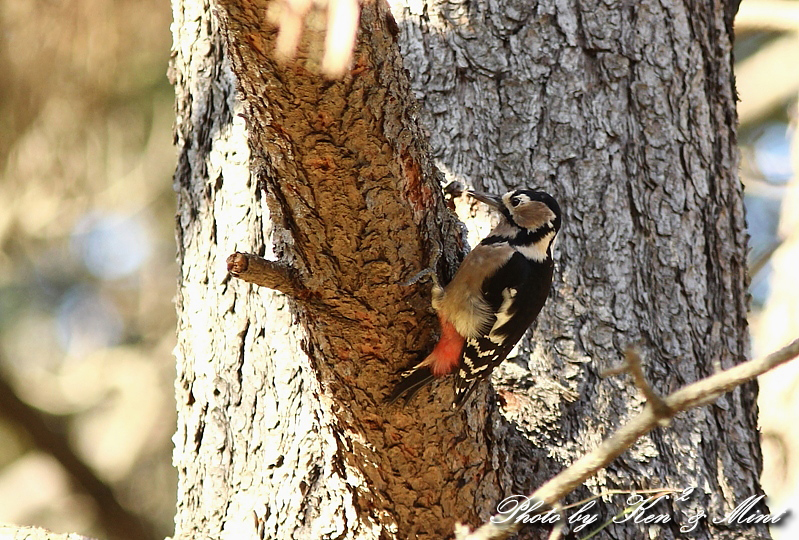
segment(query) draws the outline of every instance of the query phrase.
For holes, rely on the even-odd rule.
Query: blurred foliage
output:
[[[165,76],[171,45],[169,3],[155,0],[81,0],[67,3],[44,0],[4,0],[0,5],[0,175],[0,370],[29,404],[60,417],[76,452],[113,488],[124,505],[153,522],[162,538],[172,532],[176,475],[171,466],[171,436],[174,430],[173,357],[175,316],[172,301],[176,282],[172,181],[175,151],[172,145],[173,91]],[[75,488],[58,463],[35,447],[22,430],[4,423],[0,426],[0,522],[36,525],[58,531],[107,536],[97,523],[95,502]]]
[[[760,356],[778,349],[799,335],[799,291],[796,268],[799,263],[799,187],[795,173],[799,164],[799,141],[796,136],[799,87],[799,72],[794,65],[799,48],[799,2],[791,0],[748,0],[743,2],[736,23],[736,79],[741,98],[739,140],[741,151],[741,178],[744,184],[750,240],[750,265],[752,302],[750,320],[754,356]],[[799,509],[799,433],[792,429],[799,416],[799,363],[794,361],[760,377],[759,416],[764,463],[761,480],[773,512]],[[771,530],[775,538],[796,538],[799,534],[799,523],[791,520]]]
[[[155,524],[161,536],[171,534],[176,476],[170,460],[175,418],[173,398],[174,290],[176,281],[172,184],[175,151],[172,146],[173,92],[165,76],[169,56],[171,15],[168,2],[152,0],[4,0],[0,6],[0,120],[0,372],[29,404],[59,417],[77,453],[116,491],[122,503]],[[752,246],[754,311],[753,321],[755,348],[767,341],[757,320],[770,301],[771,256],[792,234],[779,228],[788,186],[796,186],[790,160],[798,89],[793,57],[784,55],[799,31],[799,2],[746,0],[736,24],[736,70],[742,99],[740,141]],[[36,525],[59,531],[106,537],[97,520],[97,504],[75,487],[58,462],[33,444],[22,428],[0,422],[0,522]],[[765,485],[784,500],[797,497],[799,443],[777,427],[796,423],[783,417],[784,410],[799,410],[794,403],[761,401],[761,422],[767,427]],[[788,385],[787,395],[798,395],[796,377]]]

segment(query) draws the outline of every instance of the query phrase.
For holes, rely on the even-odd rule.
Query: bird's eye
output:
[[[519,197],[512,197],[510,201],[512,206],[515,207],[519,205],[521,201]]]

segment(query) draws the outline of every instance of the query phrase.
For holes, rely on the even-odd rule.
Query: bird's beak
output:
[[[496,196],[484,193],[468,190],[467,194],[475,199],[484,203],[492,207],[497,209],[502,208],[503,204],[502,198]]]

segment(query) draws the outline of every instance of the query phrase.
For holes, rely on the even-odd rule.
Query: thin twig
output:
[[[667,493],[678,493],[684,490],[666,487],[662,488],[652,489],[613,489],[605,490],[600,493],[596,494],[584,499],[568,505],[563,506],[563,510],[575,508],[582,506],[594,500],[612,495],[654,494]]]
[[[659,498],[663,492],[661,492],[646,499],[642,499],[637,503],[630,506],[626,507],[621,511],[607,520],[586,536],[581,538],[580,540],[589,540],[594,537],[616,521],[618,519],[633,512],[642,506]]]
[[[657,414],[649,403],[642,412],[619,429],[596,448],[550,480],[529,496],[530,500],[541,501],[545,510],[567,495],[629,448],[641,437],[659,425],[665,418]],[[713,402],[721,395],[794,358],[799,355],[799,338],[785,347],[763,358],[745,362],[689,385],[667,396],[663,401],[671,415]],[[518,531],[525,524],[519,519],[511,519],[499,514],[470,534],[456,534],[457,540],[498,540],[507,538]]]
[[[786,240],[778,238],[769,243],[766,248],[761,250],[757,253],[753,253],[754,258],[748,265],[748,272],[750,277],[754,278],[766,265],[771,259],[774,254],[783,244]]]
[[[236,252],[227,258],[227,270],[233,276],[249,283],[279,291],[296,298],[305,296],[307,292],[300,282],[295,270],[289,266],[276,261],[269,261],[255,254]]]
[[[626,348],[624,353],[626,362],[618,367],[609,369],[602,372],[601,376],[606,377],[623,373],[629,373],[633,378],[636,385],[643,393],[647,401],[655,410],[658,415],[663,418],[664,422],[662,425],[666,426],[668,421],[673,415],[663,399],[651,386],[645,376],[642,368],[640,354],[636,347],[631,346]]]

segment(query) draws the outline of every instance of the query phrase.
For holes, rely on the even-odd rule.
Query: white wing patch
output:
[[[497,313],[495,322],[487,337],[490,340],[498,345],[503,343],[506,337],[505,335],[498,332],[498,329],[508,322],[512,317],[510,310],[518,291],[514,288],[507,288],[502,291],[503,301]]]

